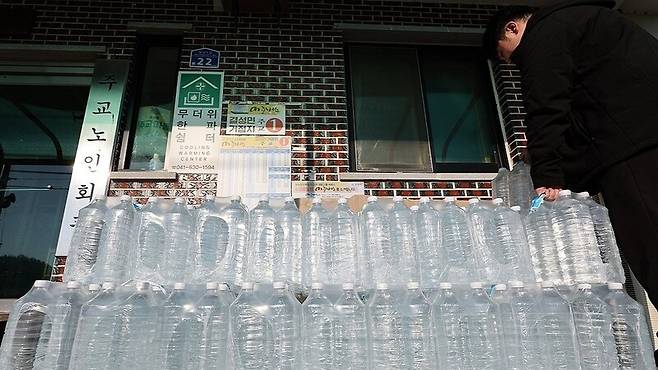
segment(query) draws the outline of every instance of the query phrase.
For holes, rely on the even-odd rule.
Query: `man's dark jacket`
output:
[[[658,145],[658,41],[645,31],[612,9],[616,2],[607,0],[572,0],[563,1],[537,11],[528,21],[522,40],[511,58],[520,68],[526,98],[528,151],[532,165],[532,176],[535,187],[554,187],[596,191],[596,177],[609,166],[632,156],[650,147]]]

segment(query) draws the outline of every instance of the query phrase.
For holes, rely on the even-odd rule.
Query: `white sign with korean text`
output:
[[[183,173],[189,172],[198,173],[217,173],[219,139],[221,120],[221,111],[223,84],[224,77],[223,72],[199,72],[181,71],[179,73],[172,128],[169,138],[166,160],[167,170]]]
[[[265,194],[277,199],[291,195],[291,137],[287,136],[277,137],[253,136],[222,136],[220,140],[220,159],[219,164],[217,197],[239,195],[243,197],[247,206],[254,206],[260,196]]]
[[[351,196],[364,194],[364,182],[351,182],[329,181],[296,181],[292,183],[292,196],[296,198],[302,198],[319,196],[325,198],[350,198]]]
[[[226,135],[285,135],[285,104],[254,103],[229,103],[228,108]]]
[[[86,206],[96,197],[106,195],[112,163],[112,156],[116,138],[118,120],[121,115],[122,102],[128,76],[129,62],[113,60],[100,60],[96,62],[78,145],[61,226],[55,256],[66,256],[68,251],[79,210]]]

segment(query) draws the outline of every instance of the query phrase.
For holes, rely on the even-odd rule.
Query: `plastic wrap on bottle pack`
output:
[[[339,369],[364,369],[368,368],[368,329],[366,315],[366,308],[359,298],[352,283],[342,283],[343,292],[334,305],[336,318],[334,328],[335,341],[334,350],[334,368]]]
[[[244,204],[242,204],[240,196],[231,196],[230,203],[221,210],[220,215],[227,224],[229,229],[228,245],[228,249],[222,262],[221,274],[222,280],[232,285],[240,285],[242,281],[249,235],[249,213]]]
[[[235,357],[235,368],[240,369],[261,369],[270,368],[272,355],[272,333],[267,318],[267,309],[260,299],[255,295],[252,282],[243,281],[241,286],[242,290],[230,307],[230,320],[231,342],[234,347]]]
[[[401,296],[393,294],[386,283],[377,283],[376,291],[373,296],[369,299],[367,309],[367,317],[371,333],[370,340],[370,348],[372,369],[407,369],[406,357],[404,345],[404,337],[403,320],[401,310]]]
[[[510,171],[506,168],[503,167],[498,170],[497,176],[492,180],[492,190],[494,198],[499,198],[503,199],[505,205],[510,206]]]
[[[208,281],[216,280],[221,277],[221,262],[225,256],[229,241],[229,227],[225,220],[220,217],[220,210],[215,201],[215,196],[209,195],[206,200],[197,210],[195,221],[195,235],[189,257],[190,263],[189,269],[192,281],[196,283],[204,283]]]
[[[419,201],[418,209],[414,215],[416,225],[415,229],[419,262],[421,286],[425,289],[436,289],[440,282],[442,269],[445,263],[442,251],[440,230],[438,213],[431,203],[429,198],[423,197]]]
[[[257,206],[251,210],[250,215],[249,238],[246,263],[244,267],[245,275],[245,279],[258,283],[272,283],[275,260],[279,255],[276,250],[277,246],[276,237],[281,234],[274,209],[270,206],[268,196],[263,196],[259,201]]]
[[[407,285],[407,290],[402,303],[402,323],[405,336],[404,340],[405,344],[404,349],[406,357],[407,369],[429,370],[437,368],[436,357],[436,347],[435,340],[432,333],[432,322],[431,305],[421,290],[418,282],[409,282]]]
[[[496,231],[496,235],[494,247],[497,249],[496,255],[500,266],[500,272],[496,281],[503,282],[515,280],[526,282],[535,282],[536,280],[528,246],[527,238],[520,214],[520,207],[516,206],[509,208],[503,205],[502,199],[498,198],[493,201],[495,207],[493,211],[494,220]]]
[[[268,312],[268,320],[271,326],[272,336],[272,369],[283,370],[292,370],[298,368],[301,360],[301,317],[302,306],[286,287],[286,283],[282,281],[275,281],[273,284],[273,291],[272,295],[266,304]]]
[[[540,281],[549,281],[558,284],[563,282],[563,278],[557,246],[553,229],[554,220],[551,202],[544,202],[534,211],[528,214],[525,222],[528,245],[536,277]]]
[[[129,257],[131,248],[132,236],[132,228],[136,212],[131,197],[126,195],[120,196],[120,203],[113,207],[105,213],[105,223],[102,232],[96,262],[92,268],[90,277],[93,281],[102,282],[109,281],[117,283],[122,283],[127,280],[129,271]]]
[[[127,294],[128,296],[119,303],[119,316],[117,344],[117,348],[113,355],[116,356],[114,360],[120,369],[149,369],[160,360],[158,353],[159,317],[154,309],[155,302],[149,284],[142,281],[137,281]]]
[[[163,259],[161,274],[165,283],[170,284],[176,282],[183,282],[188,280],[189,274],[188,270],[190,249],[193,241],[194,229],[193,227],[194,221],[185,204],[185,199],[181,198],[176,198],[173,205],[168,211],[164,213],[163,220],[165,236]]]
[[[292,197],[287,197],[283,206],[276,213],[276,219],[279,226],[278,230],[279,234],[276,239],[279,244],[277,247],[279,254],[275,261],[273,276],[274,281],[285,281],[290,282],[294,289],[300,291],[303,283],[302,276],[302,265],[304,261],[302,257],[304,245],[302,239],[302,217]]]
[[[333,274],[330,279],[334,284],[353,283],[360,287],[364,286],[363,285],[361,266],[362,262],[361,259],[365,257],[360,252],[361,246],[360,246],[358,217],[349,207],[345,198],[340,198],[336,208],[331,215],[332,227],[332,233],[334,249]]]
[[[416,282],[420,281],[419,265],[417,255],[417,251],[415,227],[414,219],[412,213],[404,203],[402,197],[393,197],[393,205],[388,214],[390,224],[389,228],[391,237],[392,265],[396,273],[392,275],[391,283],[404,286],[408,282]]]
[[[491,282],[499,282],[503,273],[501,263],[502,258],[501,251],[497,244],[497,233],[493,210],[489,207],[480,202],[475,197],[469,200],[469,205],[466,210],[473,241],[473,253],[475,257],[476,264],[484,281]]]
[[[157,198],[151,196],[148,200],[146,205],[139,209],[135,217],[133,232],[133,241],[131,245],[131,270],[129,277],[136,280],[141,280],[155,282],[159,282],[163,281],[161,274],[163,262],[163,251],[165,242],[161,203]]]
[[[509,176],[509,181],[510,197],[509,204],[510,206],[519,205],[524,212],[529,209],[529,204],[530,200],[534,195],[534,189],[530,175],[530,167],[521,161],[515,164]]]
[[[467,365],[467,359],[469,355],[466,345],[466,333],[464,323],[464,308],[458,295],[452,283],[440,283],[440,288],[433,306],[433,317],[438,353],[438,358],[440,362],[440,368],[451,369],[465,369]]]
[[[198,369],[201,362],[201,356],[203,325],[200,314],[196,309],[193,298],[187,289],[185,283],[175,283],[171,294],[162,306],[162,316],[159,337],[160,368],[169,370],[180,369]]]
[[[72,236],[66,263],[63,280],[67,282],[70,281],[79,281],[87,279],[96,260],[102,232],[104,224],[104,216],[108,209],[105,204],[106,197],[102,196],[95,199],[87,206],[83,208],[79,211],[78,216]]]
[[[304,286],[308,287],[314,282],[329,283],[330,273],[332,270],[333,252],[331,226],[331,219],[329,211],[323,207],[320,198],[313,198],[312,205],[310,209],[302,217],[304,247],[303,266],[302,264]]]
[[[200,352],[201,356],[201,369],[206,370],[219,370],[226,369],[228,365],[227,360],[229,341],[229,307],[232,301],[226,293],[227,286],[224,284],[218,284],[214,282],[206,283],[206,291],[196,305],[203,327]]]
[[[455,199],[447,196],[444,200],[445,205],[439,212],[439,218],[441,241],[441,245],[446,257],[446,264],[442,273],[441,280],[449,282],[462,282],[476,280],[479,274],[476,268],[474,252],[473,251],[473,240],[471,234],[467,217],[463,210],[454,204]]]
[[[367,288],[373,288],[376,283],[386,283],[392,281],[392,277],[394,265],[394,251],[392,250],[390,224],[388,213],[384,207],[378,202],[377,197],[371,196],[368,200],[361,213],[362,230],[364,247],[366,248],[370,258],[369,266],[371,271],[371,276],[367,276],[366,283]]]

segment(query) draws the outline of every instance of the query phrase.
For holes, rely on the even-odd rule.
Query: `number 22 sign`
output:
[[[216,50],[208,48],[201,48],[199,49],[195,49],[191,51],[189,66],[196,68],[219,68],[220,52]]]

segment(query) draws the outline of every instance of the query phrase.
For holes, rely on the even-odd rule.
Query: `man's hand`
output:
[[[541,187],[535,189],[537,195],[545,194],[545,198],[544,199],[548,201],[553,201],[557,199],[559,194],[559,192],[563,189],[557,189],[551,188]]]

